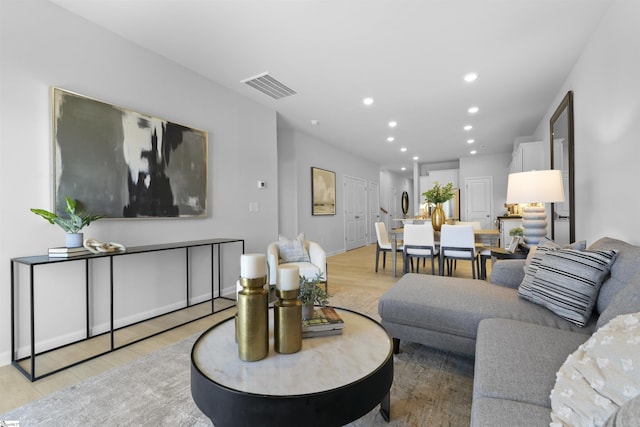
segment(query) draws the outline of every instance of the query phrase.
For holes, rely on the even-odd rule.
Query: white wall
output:
[[[344,175],[379,183],[379,165],[358,157],[335,146],[318,140],[299,131],[279,127],[278,131],[279,181],[279,233],[291,238],[303,231],[308,239],[320,243],[328,254],[345,252],[344,211]],[[311,211],[311,166],[336,172],[336,215],[326,216],[312,216]]]
[[[502,154],[460,157],[460,172],[459,176],[461,189],[460,201],[461,205],[461,217],[466,220],[465,216],[466,208],[465,202],[466,198],[464,185],[465,179],[469,178],[490,176],[493,177],[493,199],[492,203],[494,218],[505,213],[506,209],[504,205],[506,199],[507,181],[509,170],[509,166],[511,159],[511,153],[504,153]]]
[[[10,361],[10,258],[46,253],[48,247],[64,245],[64,232],[28,211],[32,207],[50,208],[51,169],[49,87],[56,86],[134,110],[209,131],[209,216],[205,219],[155,220],[101,220],[86,229],[86,234],[102,241],[115,241],[130,246],[218,237],[245,238],[247,252],[264,252],[267,243],[277,236],[277,141],[275,112],[236,94],[176,64],[145,50],[43,0],[1,0],[0,5],[0,120],[0,193],[1,197],[0,222],[0,365]],[[45,341],[61,334],[74,335],[80,310],[74,304],[83,302],[80,294],[83,270],[68,263],[66,268],[45,270],[37,275],[40,299],[38,303],[39,340]],[[163,254],[144,262],[121,265],[120,277],[124,291],[145,286],[135,301],[158,300],[160,304],[173,304],[165,298],[183,277],[184,265],[181,256]],[[205,281],[210,277],[206,254],[197,252],[192,274],[195,279]],[[232,287],[239,270],[239,261],[236,253],[228,263],[224,280]],[[146,264],[150,285],[125,280]],[[249,202],[259,202],[259,213],[249,213]],[[267,189],[257,190],[258,178],[268,183]],[[26,285],[24,272],[20,271],[21,286]],[[96,272],[105,270],[98,264]],[[21,320],[28,313],[21,311]]]
[[[634,244],[640,244],[640,223],[637,216],[640,211],[640,199],[637,188],[640,178],[640,168],[638,162],[640,158],[640,79],[640,28],[637,24],[637,19],[640,14],[640,3],[636,0],[613,0],[612,4],[563,85],[560,89],[536,131],[537,138],[549,141],[549,119],[568,90],[574,91],[576,236],[577,240],[586,239],[589,244],[600,237],[607,236],[622,239]]]

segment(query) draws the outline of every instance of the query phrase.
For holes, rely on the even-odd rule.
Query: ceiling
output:
[[[416,155],[420,164],[453,161],[477,149],[477,155],[511,152],[514,138],[533,134],[612,0],[223,0],[49,0],[58,5],[245,96],[277,110],[280,126],[292,128],[358,155],[397,173],[405,166],[410,175]],[[266,72],[296,91],[296,95],[275,100],[240,81]],[[479,75],[476,81],[468,84],[462,78],[471,71]],[[366,107],[361,100],[366,97],[374,97],[374,103]],[[480,112],[472,115],[466,110],[476,105]],[[387,126],[391,119],[399,123],[393,130]],[[462,129],[467,124],[474,126],[470,132]],[[396,139],[387,143],[389,135]]]

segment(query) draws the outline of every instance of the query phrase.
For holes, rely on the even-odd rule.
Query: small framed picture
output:
[[[511,240],[506,248],[507,252],[514,253],[522,239],[520,236],[512,236]]]

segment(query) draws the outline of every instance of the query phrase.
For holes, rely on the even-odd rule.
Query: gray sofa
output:
[[[477,280],[416,274],[406,274],[380,298],[378,309],[382,323],[394,338],[394,351],[398,353],[402,339],[443,350],[475,357],[474,381],[471,426],[548,426],[550,422],[551,404],[550,393],[555,383],[556,373],[568,356],[587,340],[594,331],[618,315],[640,311],[640,247],[612,238],[601,238],[588,249],[615,249],[619,251],[609,276],[601,287],[593,315],[585,327],[579,327],[561,318],[549,310],[519,297],[517,288],[524,276],[524,260],[511,260],[499,261],[494,265],[489,282]],[[640,396],[621,407],[619,416],[610,418],[609,423],[632,419],[635,425],[640,425]]]

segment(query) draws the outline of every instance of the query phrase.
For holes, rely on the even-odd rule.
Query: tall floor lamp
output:
[[[537,244],[546,234],[547,221],[544,203],[564,202],[564,195],[561,170],[541,170],[509,174],[507,191],[506,204],[529,204],[523,208],[523,234],[525,245],[529,247]]]

